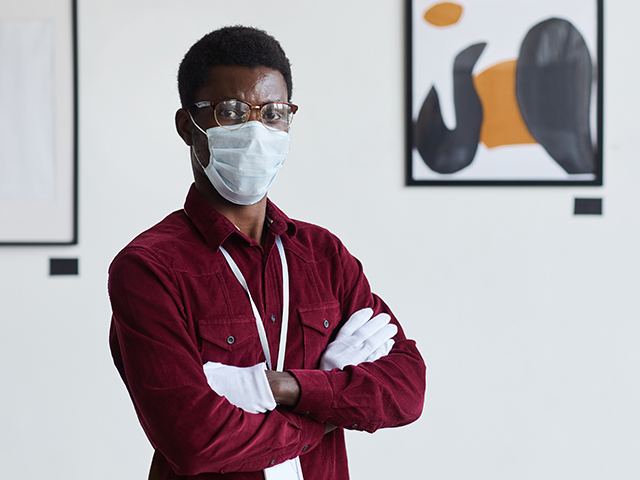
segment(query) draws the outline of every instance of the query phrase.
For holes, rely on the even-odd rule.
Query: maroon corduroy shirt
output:
[[[349,479],[343,428],[368,431],[407,424],[420,417],[425,391],[425,365],[413,341],[408,339],[385,303],[372,293],[361,266],[335,236],[320,227],[290,219],[269,201],[267,209],[268,232],[264,247],[242,234],[231,222],[211,207],[192,186],[183,208],[136,238],[116,256],[110,268],[109,289],[113,312],[110,341],[114,361],[128,389],[143,428],[156,451],[151,465],[155,479],[263,479],[262,469],[300,455],[305,480]],[[265,414],[248,414],[212,391],[202,370],[207,360],[244,367],[265,361],[248,297],[228,266],[218,247],[224,245],[241,269],[264,322],[274,365],[277,357],[282,308],[282,279],[280,259],[274,244],[277,235],[282,237],[290,275],[290,316],[285,368],[295,376],[301,387],[301,399],[295,408],[280,407]],[[379,360],[328,372],[317,369],[323,351],[352,313],[364,307],[389,314],[399,329],[392,352]],[[341,427],[324,436],[325,422]]]

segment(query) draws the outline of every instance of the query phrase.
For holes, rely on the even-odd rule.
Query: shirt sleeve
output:
[[[206,380],[194,332],[187,328],[185,308],[178,282],[170,269],[147,249],[128,247],[114,261],[110,269],[109,290],[113,313],[110,341],[114,361],[128,389],[141,424],[152,445],[165,457],[178,475],[194,475],[206,472],[242,472],[259,471],[271,465],[282,462],[318,445],[323,438],[324,425],[311,418],[280,408],[264,414],[250,414],[236,407],[211,389]]]
[[[344,323],[352,313],[362,308],[371,307],[375,315],[384,312],[391,316],[391,322],[398,326],[398,333],[394,338],[395,344],[389,354],[373,362],[365,362],[355,366],[346,366],[343,370],[335,369],[331,371],[313,370],[289,370],[299,382],[301,389],[300,399],[293,411],[322,422],[345,428],[373,432],[379,428],[401,426],[415,421],[422,412],[426,387],[426,366],[413,340],[407,339],[401,326],[386,304],[372,292],[359,261],[353,257],[342,246],[341,263],[344,296],[341,302]]]

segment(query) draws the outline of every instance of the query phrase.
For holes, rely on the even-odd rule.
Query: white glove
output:
[[[226,365],[215,362],[207,362],[203,367],[209,385],[216,393],[227,398],[229,402],[249,413],[263,413],[276,408],[276,403],[266,375],[266,366],[265,362],[249,367],[239,367]]]
[[[328,345],[320,361],[320,369],[325,370],[331,370],[335,368],[343,369],[347,365],[357,365],[361,363],[374,361],[388,354],[395,343],[393,339],[398,330],[396,325],[390,323],[390,316],[384,312],[372,318],[373,312],[372,308],[365,308],[354,313],[340,330],[335,340]]]

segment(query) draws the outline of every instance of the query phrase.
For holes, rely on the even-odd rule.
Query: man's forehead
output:
[[[287,88],[283,76],[279,71],[266,67],[226,66],[216,66],[211,68],[210,72],[204,85],[198,90],[197,97],[205,96],[208,98],[200,98],[196,100],[215,100],[227,98],[238,98],[253,103],[248,97],[259,97],[261,102],[272,101],[287,101]],[[217,97],[212,99],[211,95]]]

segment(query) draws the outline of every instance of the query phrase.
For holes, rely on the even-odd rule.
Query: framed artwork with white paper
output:
[[[77,129],[76,0],[22,0],[3,3],[0,7],[0,245],[49,245],[77,243]]]

